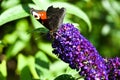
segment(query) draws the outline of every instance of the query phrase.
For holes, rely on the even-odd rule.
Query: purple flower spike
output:
[[[108,73],[109,75],[108,76],[109,80],[120,80],[120,58],[116,57],[117,58],[105,59],[107,68],[108,69]]]
[[[103,59],[99,54],[96,49],[86,38],[81,35],[78,29],[74,27],[74,25],[67,23],[69,24],[65,24],[61,25],[61,27],[55,32],[53,36],[54,36],[54,40],[52,46],[54,48],[53,53],[57,55],[58,57],[64,61],[64,62],[69,63],[69,66],[73,69],[77,69],[75,70],[79,71],[79,73],[80,75],[85,77],[85,80],[108,80],[108,77],[106,69],[107,69],[105,65],[105,61]]]

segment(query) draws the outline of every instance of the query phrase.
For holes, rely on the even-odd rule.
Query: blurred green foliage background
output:
[[[48,30],[44,28],[41,24],[34,19],[30,13],[30,8],[41,9],[46,10],[47,8],[48,7],[52,5],[56,7],[65,7],[67,10],[66,17],[65,15],[64,23],[70,23],[74,24],[87,39],[90,40],[97,49],[102,56],[106,58],[117,57],[115,56],[120,56],[119,51],[120,53],[120,1],[118,0],[0,0],[0,80],[32,80],[36,79],[45,80],[52,80],[56,77],[62,74],[69,74],[76,78],[80,77],[76,74],[78,73],[73,70],[70,69],[67,64],[58,59],[53,53],[52,55],[52,49],[51,45],[52,41],[47,37],[47,32]],[[83,78],[78,79],[83,80]],[[92,28],[91,26],[92,23]]]

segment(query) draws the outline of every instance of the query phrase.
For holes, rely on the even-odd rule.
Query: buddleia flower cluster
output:
[[[120,79],[120,72],[119,67],[120,69],[120,60],[119,58],[111,59],[106,59],[102,58],[94,46],[80,33],[78,29],[74,27],[75,26],[69,23],[68,23],[66,24],[62,24],[57,31],[53,34],[54,38],[52,45],[53,49],[53,53],[57,55],[60,59],[69,64],[69,65],[72,69],[76,69],[79,73],[80,75],[85,77],[85,80],[115,80]]]
[[[116,58],[105,59],[106,64],[107,68],[108,76],[109,80],[120,80],[120,58],[116,57]]]

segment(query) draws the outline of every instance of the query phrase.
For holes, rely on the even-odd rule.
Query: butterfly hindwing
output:
[[[65,8],[53,8],[53,6],[49,6],[51,7],[48,7],[47,12],[47,26],[46,27],[50,30],[54,31],[58,29],[57,28],[63,23],[63,21],[65,14],[66,11]]]

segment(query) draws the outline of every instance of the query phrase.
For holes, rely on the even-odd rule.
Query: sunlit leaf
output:
[[[23,7],[28,9],[26,9],[26,10],[30,9],[25,5],[18,5],[16,6],[11,8],[3,12],[0,16],[0,25],[2,25],[10,21],[14,20],[25,17],[29,15],[23,8]]]
[[[27,56],[27,62],[30,62],[28,63],[27,63],[32,75],[33,75],[34,80],[35,79],[39,79],[39,75],[38,77],[36,70],[35,69],[35,60],[33,56],[29,56],[28,58]]]
[[[50,4],[49,1],[51,0],[32,0],[39,9],[44,9],[48,7],[49,6],[44,6]]]
[[[62,71],[68,67],[70,66],[66,63],[62,61],[57,61],[52,64],[50,66],[51,71],[53,72],[57,71],[58,72]],[[60,64],[60,65],[59,66],[59,64]],[[60,66],[61,65],[63,66]]]
[[[3,61],[0,63],[0,80],[5,80],[5,78],[7,75],[7,74],[6,61],[5,60],[1,60]]]
[[[22,71],[22,70],[26,65],[27,67],[27,60],[25,56],[21,54],[18,55],[18,60],[17,69],[18,71]]]
[[[14,7],[10,8],[2,13],[0,16],[0,26],[8,22],[18,19],[23,18],[29,16],[30,11],[29,10],[29,6],[34,7],[36,7],[34,5],[30,4],[26,4],[22,5],[18,5]]]
[[[53,58],[56,59],[57,57],[53,54],[52,53],[52,48],[50,43],[44,43],[40,42],[42,43],[38,43],[38,47],[48,55]],[[46,49],[47,49],[47,50],[46,51]]]
[[[1,0],[4,2],[1,3],[1,7],[5,9],[10,8],[20,3],[20,0]]]
[[[116,11],[120,13],[120,3],[116,2],[118,1],[113,0],[111,4],[112,6]]]

